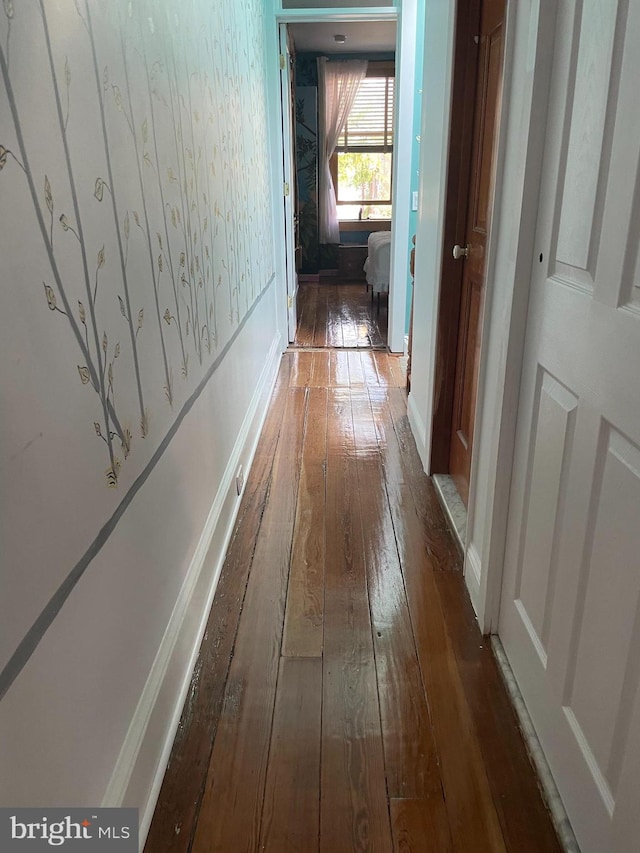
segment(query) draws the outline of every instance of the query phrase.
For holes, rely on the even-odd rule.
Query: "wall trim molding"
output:
[[[240,504],[236,491],[235,474],[240,463],[249,472],[266,415],[271,395],[278,372],[282,348],[280,332],[276,332],[270,350],[211,508],[183,584],[124,740],[101,805],[105,807],[132,805],[140,808],[140,837],[141,849],[149,829],[162,783],[216,588]]]
[[[403,353],[407,306],[407,293],[410,279],[409,266],[409,248],[411,244],[412,170],[412,155],[413,141],[417,131],[414,125],[414,101],[416,86],[415,74],[416,60],[417,0],[402,0],[397,26],[395,64],[396,84],[394,109],[395,115],[394,152],[392,172],[392,199],[393,221],[390,260],[390,280],[388,314],[388,344],[390,352]]]
[[[479,598],[475,605],[481,631],[486,634],[496,632],[498,628],[511,493],[511,483],[532,266],[534,260],[541,173],[545,149],[549,90],[556,22],[556,4],[534,3],[527,5],[508,0],[507,5],[503,101],[491,236],[487,259],[487,286],[481,332],[482,346],[479,369],[468,513],[468,540],[476,546],[482,573]]]
[[[424,471],[428,473],[427,436],[427,430],[426,425],[422,419],[417,403],[416,405],[415,396],[409,392],[407,404],[407,413],[409,422],[416,444]]]
[[[470,544],[466,551],[464,567],[464,576],[466,584],[475,613],[478,614],[478,610],[481,603],[481,589],[482,567],[480,555],[474,544]]]
[[[548,809],[561,846],[565,853],[581,853],[568,816],[537,734],[500,638],[495,634],[490,635],[493,654],[518,721],[519,727],[527,748],[529,759],[537,774],[539,786]]]

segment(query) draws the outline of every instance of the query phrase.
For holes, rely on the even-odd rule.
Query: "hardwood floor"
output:
[[[403,360],[382,352],[350,350],[286,352],[220,580],[145,850],[149,853],[255,853],[347,853],[353,851],[444,853],[559,853],[560,849],[488,643],[478,631],[462,579],[460,562],[429,478],[423,474],[407,421]]]
[[[294,347],[368,348],[385,349],[387,342],[387,322],[388,304],[386,296],[381,297],[379,307],[377,296],[372,299],[371,290],[367,291],[365,283],[341,283],[337,278],[326,278],[317,283],[300,283],[298,293],[298,326]]]

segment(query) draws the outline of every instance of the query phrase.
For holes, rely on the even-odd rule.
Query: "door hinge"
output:
[[[280,54],[279,57],[279,62],[281,71],[282,70],[284,70],[286,66],[286,60],[284,54]]]
[[[290,294],[287,301],[288,307],[290,310],[293,306],[293,298]]]
[[[289,197],[290,191],[289,183],[285,181],[283,187],[283,192],[285,197]]]

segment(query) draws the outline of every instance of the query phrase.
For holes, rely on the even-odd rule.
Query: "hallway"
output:
[[[460,560],[429,479],[422,472],[406,415],[403,361],[382,351],[288,351],[283,357],[274,393],[238,516],[145,849],[148,853],[270,851],[274,853],[397,851],[541,853],[560,850],[488,643],[479,633],[460,573]]]

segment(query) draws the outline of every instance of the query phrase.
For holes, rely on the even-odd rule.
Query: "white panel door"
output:
[[[517,430],[499,633],[530,712],[583,853],[637,853],[640,849],[640,376],[640,2],[633,0],[560,0],[558,10],[546,140]]]

